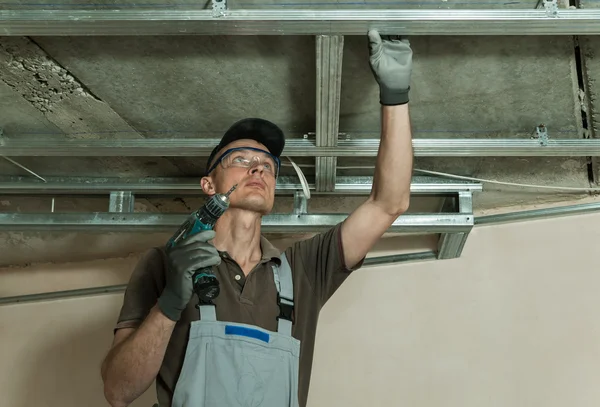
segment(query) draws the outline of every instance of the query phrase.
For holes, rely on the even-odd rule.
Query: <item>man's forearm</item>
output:
[[[382,106],[381,121],[382,131],[371,195],[371,199],[388,213],[393,214],[402,213],[408,209],[410,198],[410,186],[412,177],[413,161],[412,135],[408,104],[394,106]]]
[[[102,369],[105,397],[113,407],[127,406],[147,390],[154,380],[161,366],[175,323],[169,319],[155,306],[141,325],[127,338],[111,350],[107,356]]]

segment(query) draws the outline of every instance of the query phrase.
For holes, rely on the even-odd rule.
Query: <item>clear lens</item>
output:
[[[277,176],[277,165],[273,156],[265,152],[249,149],[234,149],[222,157],[221,162],[224,168],[235,167],[250,168],[262,164],[265,171],[274,175]]]

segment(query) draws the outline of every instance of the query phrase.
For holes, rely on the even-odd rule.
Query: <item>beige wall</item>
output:
[[[461,259],[362,269],[352,275],[323,311],[319,327],[310,400],[310,406],[378,406],[387,405],[463,407],[599,406],[600,402],[600,317],[600,274],[593,260],[600,234],[600,214],[474,229]],[[32,406],[88,407],[105,406],[98,367],[111,342],[113,326],[122,296],[113,294],[56,301],[0,306],[0,392],[3,406],[19,407]],[[137,256],[125,259],[61,265],[38,265],[24,269],[0,270],[0,296],[95,285],[118,284],[126,280]],[[152,406],[153,387],[133,407]]]

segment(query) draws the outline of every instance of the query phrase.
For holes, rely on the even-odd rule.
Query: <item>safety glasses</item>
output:
[[[225,169],[232,167],[251,168],[257,165],[262,165],[265,172],[272,174],[276,179],[280,169],[280,160],[276,157],[268,152],[260,149],[249,147],[239,147],[226,150],[215,162],[208,171],[209,175],[219,164]]]

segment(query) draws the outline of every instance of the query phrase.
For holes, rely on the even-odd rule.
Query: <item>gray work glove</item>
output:
[[[369,60],[371,69],[380,88],[380,103],[383,105],[399,105],[408,103],[409,99],[410,82],[412,69],[412,59],[413,53],[408,40],[404,39],[402,40],[396,36],[384,36],[383,39],[375,29],[368,32],[369,46]]]
[[[185,238],[179,242],[173,247],[166,250],[169,268],[166,273],[166,285],[161,295],[158,300],[159,309],[171,320],[176,321],[180,320],[181,314],[188,304],[193,294],[193,286],[192,277],[195,271],[202,268],[220,264],[221,260],[217,250],[207,242],[215,237],[215,232],[212,230],[206,230]]]

